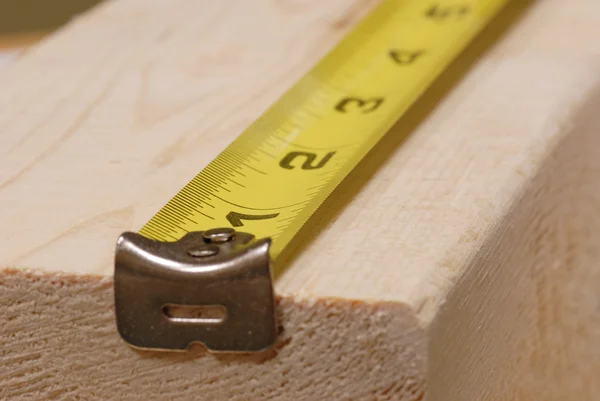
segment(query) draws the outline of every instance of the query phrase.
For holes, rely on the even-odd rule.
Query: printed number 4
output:
[[[471,11],[469,5],[447,6],[442,6],[437,4],[430,7],[425,13],[426,17],[430,18],[437,21],[444,21],[452,17],[461,18],[465,16]]]

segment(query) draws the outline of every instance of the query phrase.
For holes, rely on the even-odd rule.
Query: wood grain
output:
[[[103,4],[51,36],[0,72],[0,225],[3,235],[0,251],[1,345],[0,399],[44,399],[162,399],[421,400],[427,391],[431,400],[594,400],[600,374],[599,252],[600,235],[600,121],[597,116],[600,45],[590,38],[600,35],[600,8],[592,0],[515,2],[387,136],[336,191],[296,241],[276,271],[282,339],[273,354],[260,357],[217,357],[196,352],[181,356],[131,351],[119,338],[114,327],[111,281],[114,242],[121,231],[139,229],[165,202],[315,62],[374,5],[375,1],[222,2],[121,0]]]

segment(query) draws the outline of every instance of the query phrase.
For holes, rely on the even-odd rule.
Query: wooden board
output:
[[[22,0],[18,1],[8,0],[0,0],[0,40],[3,35],[12,34],[21,34],[25,32],[49,32],[68,22],[72,16],[82,12],[97,4],[100,0],[54,0],[50,2],[43,0]]]
[[[7,65],[13,60],[24,52],[26,48],[31,46],[42,38],[44,34],[37,32],[29,32],[22,34],[0,34],[0,69]]]
[[[422,400],[426,393],[430,400],[593,400],[600,389],[600,292],[600,211],[599,60],[600,8],[593,0],[515,2],[407,116],[386,137],[329,200],[275,270],[282,331],[277,348],[267,356],[210,356],[198,351],[183,355],[133,351],[124,344],[115,331],[111,274],[114,242],[121,231],[139,229],[166,201],[314,63],[374,5],[374,1],[284,2],[223,2],[122,0],[106,3],[74,21],[0,72],[0,228],[0,303],[0,399],[72,399],[341,400]]]
[[[40,0],[24,0],[16,2],[11,0],[0,0],[0,68],[7,64],[13,59],[42,38],[69,21],[75,15],[88,9],[101,0],[55,0],[51,2]]]

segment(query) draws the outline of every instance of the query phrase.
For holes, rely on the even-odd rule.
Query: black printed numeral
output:
[[[389,54],[393,61],[400,65],[410,65],[417,61],[417,60],[426,53],[422,50],[415,51],[399,50],[390,50]]]
[[[263,220],[275,218],[280,215],[278,213],[259,215],[253,215],[240,213],[232,211],[226,215],[226,218],[233,227],[240,227],[244,225],[242,220]]]
[[[466,16],[470,11],[470,7],[465,5],[461,6],[460,5],[452,6],[444,6],[437,4],[427,9],[425,16],[433,20],[440,21],[445,21],[452,18],[462,18]]]
[[[289,169],[293,169],[296,167],[291,164],[296,158],[301,157],[306,158],[306,159],[301,166],[301,169],[306,170],[310,170],[319,169],[325,166],[326,163],[335,155],[335,151],[327,153],[320,161],[314,164],[318,156],[317,154],[309,152],[298,152],[294,151],[289,153],[281,160],[279,164],[282,168]]]
[[[375,111],[384,102],[384,98],[361,99],[353,97],[343,98],[335,107],[335,111],[336,110],[342,113],[346,113],[355,110],[359,110],[363,113],[369,113]]]

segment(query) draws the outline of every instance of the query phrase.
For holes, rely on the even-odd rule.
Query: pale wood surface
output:
[[[4,67],[6,65],[10,62],[17,56],[18,52],[19,51],[3,51],[1,52],[0,53],[0,68]]]
[[[9,35],[0,35],[0,69],[6,66],[25,51],[27,47],[31,46],[42,38],[44,34],[40,33],[26,33],[28,34],[16,35],[11,34]]]
[[[0,279],[7,325],[0,331],[5,369],[0,378],[3,393],[19,399],[79,396],[104,399],[132,389],[140,400],[152,395],[190,397],[202,391],[206,399],[247,399],[249,390],[259,399],[422,399],[427,374],[433,399],[472,400],[485,399],[560,400],[574,395],[589,401],[598,389],[592,378],[600,376],[598,297],[599,190],[600,124],[593,114],[600,53],[600,7],[592,0],[535,2],[528,10],[518,1],[479,45],[487,45],[510,20],[515,24],[474,66],[463,80],[458,79],[479,52],[471,51],[421,104],[421,109],[402,121],[338,190],[299,241],[284,270],[279,265],[276,283],[285,333],[279,353],[266,361],[139,355],[122,344],[114,330],[110,284],[114,241],[121,231],[138,229],[148,218],[336,42],[375,2],[219,2],[122,0],[101,6],[46,40],[0,72],[0,224],[3,234],[0,264],[9,268]]]

